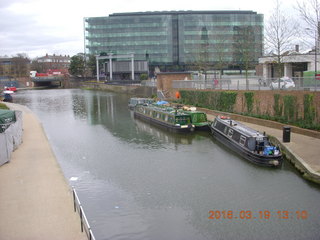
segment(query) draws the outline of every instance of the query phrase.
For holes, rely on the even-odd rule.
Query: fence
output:
[[[320,91],[320,80],[313,78],[292,78],[291,84],[282,79],[276,78],[265,79],[260,77],[248,77],[247,79],[244,77],[223,76],[222,78],[218,79],[194,80],[179,80],[173,81],[173,88],[180,88],[203,89],[208,89],[231,90],[278,90],[280,84],[280,90],[297,90],[316,91]]]
[[[82,233],[84,230],[89,240],[95,240],[95,238],[92,231],[87,219],[77,194],[75,188],[72,188],[73,195],[74,209],[75,213],[77,210],[80,216],[81,225],[81,229]]]

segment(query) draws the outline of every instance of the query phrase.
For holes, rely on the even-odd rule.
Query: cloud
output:
[[[188,1],[181,4],[182,1],[162,0],[160,5],[148,0],[119,0],[115,1],[97,0],[86,1],[84,0],[57,0],[53,1],[45,0],[1,0],[0,5],[0,55],[12,55],[21,52],[27,53],[31,57],[42,56],[47,53],[52,54],[75,54],[79,52],[83,52],[83,17],[106,16],[113,13],[126,12],[177,10],[250,10],[262,13],[272,9],[272,5],[264,6],[258,1],[248,0],[244,0],[238,3],[233,0],[208,0]]]

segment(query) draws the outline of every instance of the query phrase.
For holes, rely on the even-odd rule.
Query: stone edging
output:
[[[289,160],[297,170],[301,173],[302,173],[302,176],[306,179],[314,182],[320,184],[320,173],[319,173],[315,171],[310,167],[308,163],[306,163],[303,159],[298,156],[295,155],[291,149],[287,146],[286,146],[280,141],[276,138],[272,136],[271,135],[271,140],[275,142],[276,144],[280,145],[281,149],[285,156],[287,160]]]

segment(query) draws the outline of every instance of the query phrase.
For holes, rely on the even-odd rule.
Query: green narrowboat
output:
[[[191,115],[176,110],[172,108],[161,107],[154,105],[149,105],[137,104],[134,109],[134,117],[144,120],[149,123],[157,125],[157,126],[165,128],[170,131],[177,132],[192,132],[195,128],[194,124],[192,124]]]
[[[195,126],[195,130],[210,131],[209,124],[210,124],[207,118],[207,117],[206,113],[200,111],[188,110],[182,110],[185,114],[189,114],[191,117],[191,121]]]

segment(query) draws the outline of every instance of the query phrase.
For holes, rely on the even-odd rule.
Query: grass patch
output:
[[[5,104],[1,103],[0,104],[0,109],[2,109],[9,110],[9,109]]]

